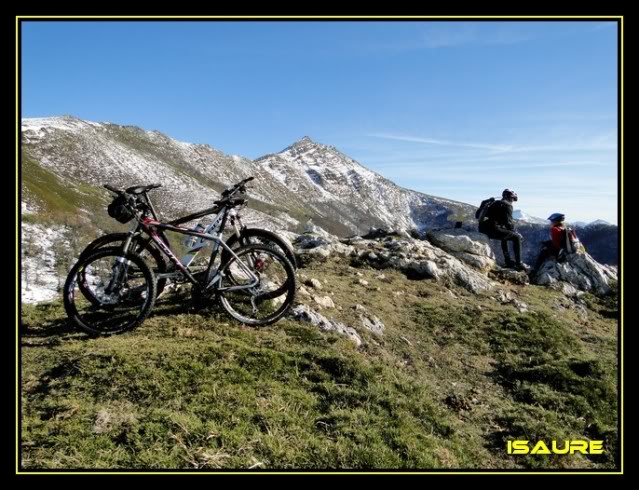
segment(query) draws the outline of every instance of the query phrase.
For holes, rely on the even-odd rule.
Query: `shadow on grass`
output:
[[[23,307],[19,332],[20,336],[20,346],[25,347],[47,347],[61,344],[62,342],[84,340],[95,338],[79,329],[68,319],[61,303],[51,303],[47,304]],[[180,292],[170,292],[157,299],[149,318],[158,317],[165,317],[188,313],[219,312],[221,310],[215,298],[195,300],[188,294]]]

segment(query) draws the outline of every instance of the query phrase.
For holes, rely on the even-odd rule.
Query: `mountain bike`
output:
[[[253,243],[264,243],[283,253],[297,271],[297,263],[293,249],[289,244],[275,233],[264,229],[247,227],[242,220],[242,212],[245,205],[231,208],[228,214],[229,226],[232,231],[225,243],[233,249]],[[151,238],[141,235],[134,238],[134,251],[147,260],[155,274],[164,274],[170,269],[170,265],[166,261],[162,252]],[[93,241],[80,253],[79,260],[84,259],[98,248],[120,246],[124,243],[127,237],[127,233],[110,233],[97,238]],[[209,215],[218,215],[222,209],[219,205],[167,222],[172,225],[179,225],[200,219]],[[160,220],[159,216],[147,192],[160,186],[152,185],[142,189],[138,187],[129,187],[125,192],[138,192],[139,197],[145,202],[153,219]],[[208,243],[201,240],[193,240],[190,244],[188,253],[181,258],[181,263],[190,263],[198,258],[198,254]],[[245,192],[246,180],[222,191],[222,198],[232,196],[239,192]],[[162,294],[168,282],[167,277],[161,276],[157,282],[157,295]],[[158,234],[165,243],[170,246],[169,239],[163,231],[159,229]],[[217,225],[214,221],[204,228],[206,234]],[[222,253],[222,260],[228,260],[229,252],[223,248]],[[198,223],[197,227],[203,226]]]
[[[133,329],[145,320],[153,308],[157,294],[157,279],[166,279],[182,282],[190,282],[195,293],[201,299],[216,299],[230,316],[247,325],[265,325],[277,321],[287,312],[294,300],[296,287],[295,270],[284,254],[265,244],[248,244],[232,250],[221,238],[230,213],[234,208],[244,205],[247,200],[233,197],[235,193],[243,189],[249,178],[237,185],[236,192],[230,192],[215,204],[218,213],[213,225],[204,230],[183,228],[172,222],[164,223],[154,218],[147,200],[142,196],[160,185],[138,186],[122,191],[109,186],[104,186],[117,196],[109,206],[109,214],[120,222],[135,220],[121,247],[100,247],[80,259],[71,269],[64,286],[64,306],[70,320],[80,328],[93,335],[108,335]],[[205,267],[192,268],[192,253],[180,260],[167,241],[159,234],[163,231],[171,231],[193,237],[199,241],[212,242],[211,254]],[[170,270],[155,273],[135,250],[141,236],[147,236],[174,267]],[[227,253],[217,260],[220,249]],[[209,214],[212,208],[199,213]]]

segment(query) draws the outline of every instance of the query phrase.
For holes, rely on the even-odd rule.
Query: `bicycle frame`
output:
[[[223,206],[201,211],[163,224],[157,218],[143,217],[139,219],[129,233],[123,247],[124,254],[128,252],[133,238],[136,234],[145,233],[151,238],[162,252],[190,282],[204,290],[214,288],[219,291],[229,291],[247,289],[254,287],[259,283],[259,278],[246,267],[235,253],[222,239],[222,235],[229,211],[229,207]],[[238,262],[243,272],[247,274],[252,282],[250,284],[238,286],[220,287],[222,277],[218,270],[214,270],[213,265],[220,246],[227,250]],[[185,264],[178,258],[160,234],[163,230],[171,231],[181,234],[200,238],[202,245],[195,250],[195,254],[186,256],[183,260],[189,258]],[[194,276],[188,268],[189,264],[200,249],[204,247],[204,241],[210,241],[214,243],[205,276],[205,280],[201,282]],[[178,226],[178,225],[217,212],[219,216],[202,232]],[[176,273],[158,274],[159,277],[173,277]]]
[[[216,214],[217,216],[214,221],[205,228],[204,233],[209,235],[213,229],[224,230],[224,223],[220,223],[223,217],[229,217],[236,236],[240,239],[242,231],[246,227],[242,222],[241,218],[236,209],[223,206],[216,206],[211,208],[205,209],[192,214],[169,221],[164,225],[171,225],[176,226],[180,224],[190,222],[209,215]],[[183,265],[188,267],[200,250],[206,246],[205,239],[200,238],[190,249],[188,253],[179,260]],[[154,220],[160,222],[160,220],[147,193],[144,193],[144,197]],[[160,232],[160,237],[170,248],[170,243],[167,237]],[[141,244],[145,247],[151,240],[150,234],[148,234],[149,238]],[[165,273],[161,276],[167,276]]]

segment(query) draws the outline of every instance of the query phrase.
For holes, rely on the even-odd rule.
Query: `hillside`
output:
[[[472,282],[456,284],[446,280],[444,267],[437,279],[419,277],[376,262],[371,253],[309,253],[317,248],[301,248],[299,308],[310,308],[345,328],[327,331],[292,316],[268,328],[248,328],[230,320],[214,307],[195,309],[187,287],[160,298],[152,316],[136,331],[109,338],[91,339],[69,328],[59,302],[35,306],[23,304],[22,343],[23,464],[25,468],[296,469],[480,468],[493,469],[610,469],[617,466],[617,350],[618,308],[615,290],[597,296],[587,293],[569,295],[555,288],[521,284],[489,275],[486,289],[472,292]],[[603,439],[606,452],[599,456],[509,456],[505,451],[507,439]],[[393,250],[398,242],[391,237],[372,243]],[[463,267],[440,251],[451,267]]]
[[[181,142],[155,131],[65,117],[22,121],[21,404],[21,462],[23,469],[340,469],[613,469],[619,466],[617,425],[619,316],[617,281],[617,227],[599,222],[578,229],[589,253],[569,255],[565,261],[550,260],[534,275],[501,269],[499,244],[474,231],[473,206],[401,188],[332,147],[304,137],[283,150],[254,160],[225,154],[208,146]],[[249,192],[251,207],[246,213],[246,223],[275,230],[294,245],[299,265],[297,303],[285,319],[267,328],[248,328],[229,319],[213,304],[197,308],[185,284],[162,295],[150,317],[135,331],[108,338],[89,338],[69,326],[61,303],[60,287],[79,251],[98,234],[127,228],[108,218],[105,208],[110,199],[102,183],[118,186],[157,182],[165,186],[152,196],[166,218],[210,206],[223,188],[249,175],[256,177]],[[603,455],[514,456],[506,454],[506,442],[510,440],[588,439],[605,441]],[[532,217],[521,213],[518,228],[524,235],[526,260],[530,262],[549,231]],[[452,222],[462,219],[463,227],[454,230]]]

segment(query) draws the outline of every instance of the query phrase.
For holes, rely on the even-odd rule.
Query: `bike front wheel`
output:
[[[219,282],[216,288],[220,303],[230,316],[245,324],[257,326],[274,323],[287,313],[295,298],[296,288],[295,270],[289,260],[280,252],[265,245],[255,244],[245,246],[233,251],[233,255],[222,265],[219,271]]]
[[[147,264],[140,256],[133,254],[123,255],[120,248],[100,248],[84,257],[74,265],[67,278],[64,288],[64,306],[69,319],[79,328],[92,335],[109,335],[123,332],[133,329],[145,320],[153,307],[157,293],[157,286],[155,276]]]
[[[168,266],[162,253],[151,239],[137,236],[133,240],[133,248],[131,249],[136,254],[141,256],[150,266],[155,274],[161,274],[167,272]],[[99,248],[116,247],[121,247],[128,237],[128,233],[113,233],[99,237],[92,242],[84,249],[80,255],[79,260],[82,260]],[[162,293],[167,283],[167,278],[156,278],[157,282],[157,297]],[[166,242],[166,238],[162,239]]]

